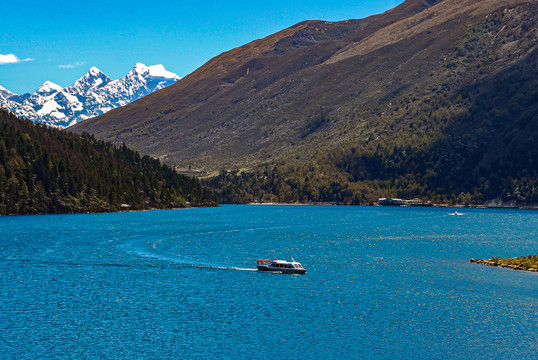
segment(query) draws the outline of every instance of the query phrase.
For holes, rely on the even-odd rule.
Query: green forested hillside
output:
[[[372,116],[370,133],[377,133],[383,140],[352,143],[340,147],[304,165],[292,160],[271,164],[253,171],[222,171],[219,175],[203,182],[216,190],[222,202],[331,202],[350,204],[366,204],[374,202],[380,197],[420,198],[436,202],[481,204],[488,200],[498,198],[524,205],[538,204],[538,80],[538,49],[531,56],[481,82],[454,92],[446,88],[420,98],[412,95],[379,111],[384,115]]]
[[[19,119],[4,110],[0,110],[0,214],[28,214],[53,213],[93,212],[158,208],[168,208],[205,205],[215,205],[215,198],[194,179],[181,175],[158,161],[147,156],[142,156],[124,146],[117,147],[86,134],[79,136],[65,131],[34,124],[29,121]]]

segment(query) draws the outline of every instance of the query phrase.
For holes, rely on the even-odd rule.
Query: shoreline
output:
[[[475,205],[465,205],[443,204],[419,205],[410,205],[406,204],[402,205],[382,205],[378,203],[364,204],[340,204],[332,202],[323,202],[301,203],[291,203],[269,202],[249,202],[242,205],[289,205],[297,206],[308,205],[353,206],[362,206],[385,207],[402,207],[400,208],[412,207],[416,208],[423,207],[463,209],[493,209],[506,210],[510,209],[519,210],[538,210],[538,206],[515,206],[511,207],[505,206],[497,206]],[[228,205],[241,205],[237,203],[221,203]]]
[[[0,212],[0,217],[25,216],[30,216],[53,215],[69,215],[92,214],[97,214],[120,213],[140,212],[149,211],[169,210],[190,209],[204,208],[215,207],[219,207],[219,203],[212,205],[207,205],[191,206],[189,205],[180,207],[160,208],[153,207],[149,208],[141,209],[136,209],[124,208],[115,210],[105,211],[92,211],[70,212],[64,212],[32,213],[23,213],[19,214],[9,213],[5,214]]]

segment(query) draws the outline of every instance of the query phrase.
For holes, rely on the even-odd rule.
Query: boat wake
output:
[[[249,268],[230,267],[224,269],[227,269],[241,271],[258,271],[257,269]]]
[[[179,255],[171,254],[161,254],[143,250],[128,250],[128,252],[135,255],[139,257],[155,259],[176,265],[179,265],[185,267],[197,268],[214,269],[225,270],[248,271],[257,271],[257,269],[251,268],[246,268],[231,266],[227,266],[219,264],[194,260],[181,257]]]

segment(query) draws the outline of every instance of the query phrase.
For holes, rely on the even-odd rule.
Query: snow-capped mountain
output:
[[[161,65],[147,66],[138,62],[128,74],[116,80],[112,80],[94,66],[82,77],[75,82],[72,86],[64,88],[47,80],[35,93],[19,95],[15,94],[0,86],[0,107],[5,108],[19,116],[33,121],[56,126],[66,127],[89,118],[100,115],[116,107],[123,106],[148,94],[173,84],[181,78],[175,74],[168,71]]]
[[[87,93],[91,89],[98,89],[103,87],[107,85],[111,80],[111,79],[95,67],[91,67],[89,71],[82,77],[75,82],[72,86],[68,88],[68,92],[72,94],[79,95],[83,95]]]
[[[50,81],[46,81],[36,92],[37,93],[49,93],[58,91],[62,90],[62,87]]]

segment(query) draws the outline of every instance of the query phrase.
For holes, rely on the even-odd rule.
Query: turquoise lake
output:
[[[538,254],[538,211],[515,210],[459,209],[464,216],[449,216],[455,209],[336,206],[282,206],[231,205],[210,208],[104,214],[56,215],[0,217],[0,359],[72,358],[77,359],[260,359],[274,356],[299,359],[535,359],[538,352],[538,274],[469,264],[469,258],[507,257]],[[299,260],[308,271],[305,276],[254,272],[257,258],[276,258]]]

